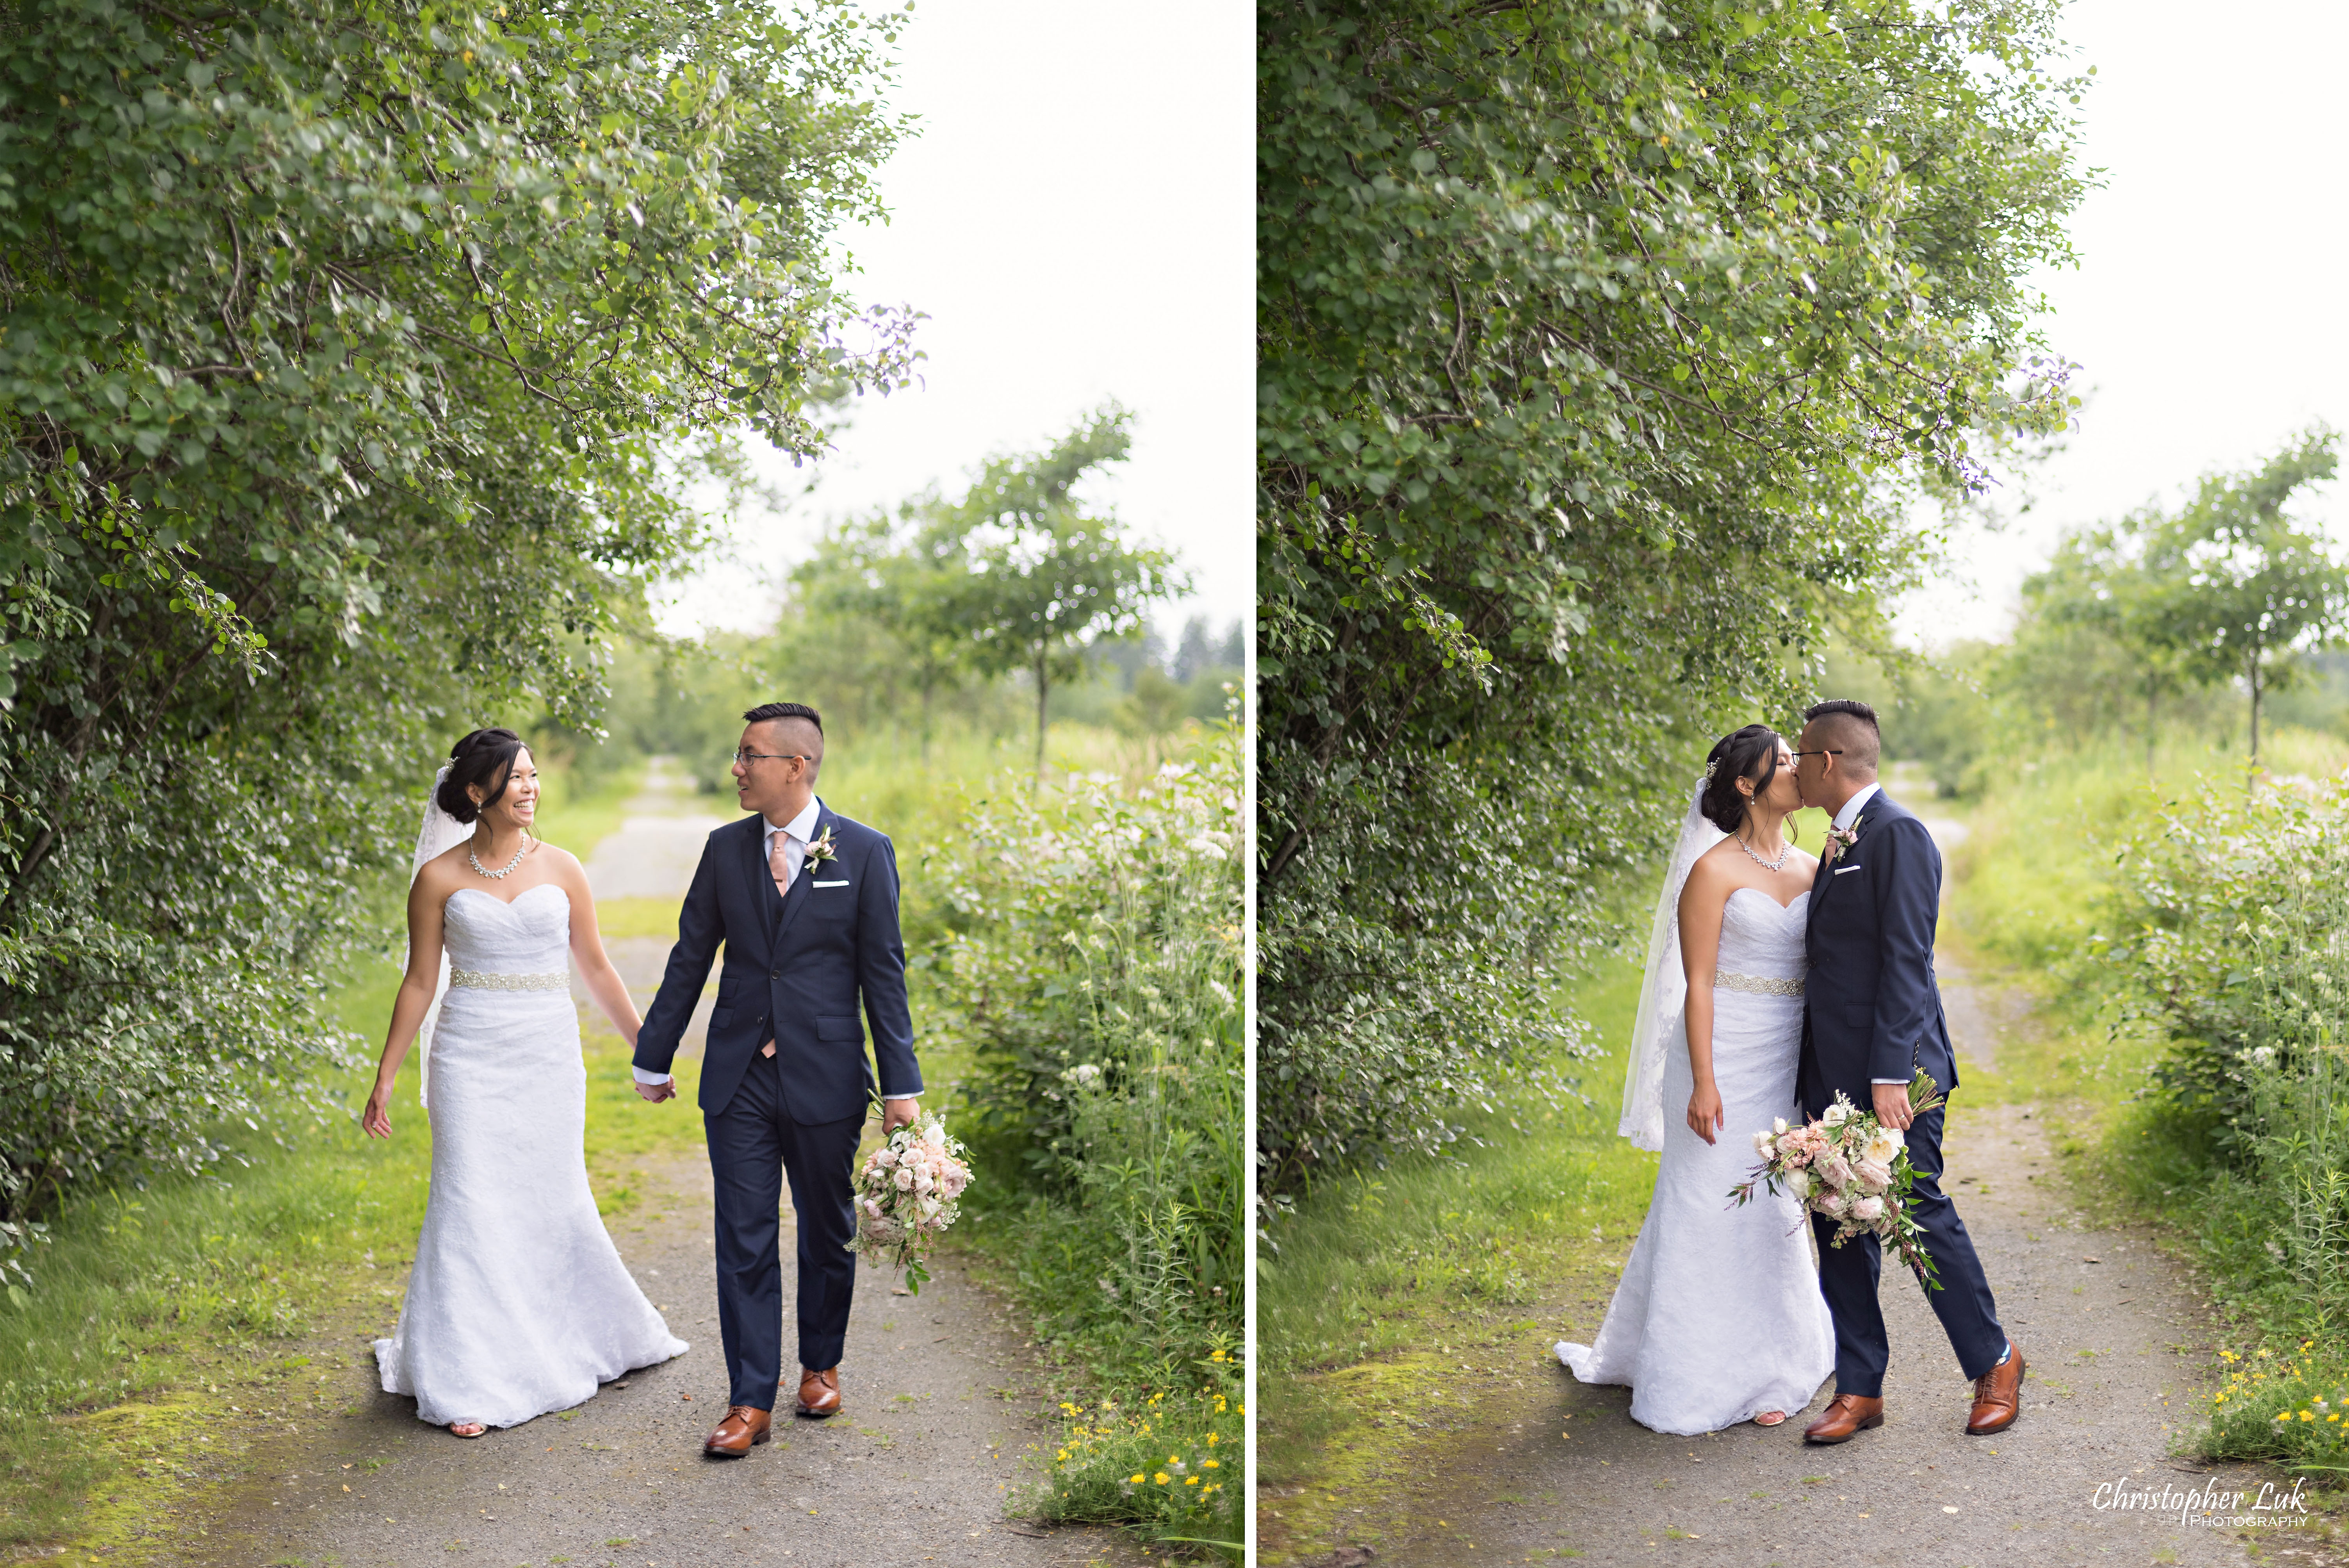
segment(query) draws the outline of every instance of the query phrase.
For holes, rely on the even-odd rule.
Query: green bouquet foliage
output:
[[[281,1110],[332,1040],[316,1023],[311,989],[354,933],[353,905],[409,839],[435,738],[542,711],[592,727],[599,639],[640,605],[640,580],[690,555],[703,531],[679,497],[687,479],[735,475],[740,429],[801,454],[818,449],[824,404],[858,387],[900,380],[908,361],[901,316],[854,316],[819,260],[827,231],[874,208],[869,175],[897,133],[874,99],[894,21],[819,0],[784,13],[735,5],[297,4],[181,13],[98,0],[49,0],[15,11],[0,50],[0,1208],[14,1215],[126,1162],[196,1167],[216,1152],[207,1130]]]
[[[2067,370],[2034,336],[2031,269],[2067,258],[2063,220],[2083,192],[2054,5],[2036,0],[1764,7],[1716,2],[1485,7],[1437,0],[1369,7],[1286,0],[1259,8],[1260,1161],[1276,1197],[1329,1161],[1444,1142],[1447,1109],[1561,1055],[1551,981],[1605,926],[1604,879],[1652,855],[1687,800],[1688,762],[1720,728],[1795,709],[1822,627],[1872,628],[1875,599],[1924,560],[1910,502],[1981,495],[2001,450],[2063,426]]]

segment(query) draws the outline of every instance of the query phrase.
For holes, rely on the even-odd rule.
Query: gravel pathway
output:
[[[340,1339],[308,1350],[351,1402],[348,1412],[303,1434],[255,1435],[243,1455],[246,1478],[207,1508],[172,1520],[173,1545],[156,1561],[215,1568],[266,1563],[402,1568],[429,1562],[665,1568],[734,1563],[832,1568],[875,1561],[1033,1565],[1141,1563],[1139,1551],[1115,1532],[1042,1529],[1007,1513],[1006,1501],[1039,1471],[1027,1461],[1059,1435],[1034,1415],[1041,1387],[1031,1349],[1001,1302],[949,1257],[916,1298],[876,1271],[861,1270],[842,1373],[843,1413],[823,1422],[782,1418],[775,1442],[738,1461],[705,1460],[700,1440],[725,1411],[726,1383],[715,1318],[707,1162],[691,1156],[648,1163],[643,1205],[615,1223],[615,1239],[634,1274],[691,1348],[684,1357],[609,1384],[584,1406],[466,1442],[417,1421],[411,1402],[380,1393],[366,1341],[389,1329],[403,1271],[376,1325],[343,1326]],[[619,833],[599,844],[586,865],[599,896],[678,896],[690,878],[704,835],[718,823],[657,771]],[[615,959],[642,1006],[657,985],[668,943],[630,938],[613,944]],[[698,1017],[684,1048],[701,1048]],[[792,1254],[786,1207],[785,1267]]]

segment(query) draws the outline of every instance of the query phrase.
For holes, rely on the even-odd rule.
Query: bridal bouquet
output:
[[[847,1247],[876,1265],[904,1266],[907,1289],[916,1295],[929,1277],[920,1250],[924,1240],[945,1233],[958,1216],[958,1199],[972,1179],[964,1145],[947,1134],[942,1117],[926,1109],[916,1121],[895,1130],[885,1144],[870,1152],[856,1173],[853,1185],[859,1230]]]
[[[1754,1147],[1763,1162],[1730,1195],[1739,1206],[1752,1199],[1757,1181],[1775,1193],[1785,1191],[1803,1202],[1807,1210],[1837,1222],[1830,1244],[1839,1247],[1855,1235],[1870,1233],[1908,1264],[1927,1289],[1940,1289],[1934,1263],[1923,1246],[1908,1200],[1915,1177],[1900,1130],[1883,1126],[1871,1111],[1859,1110],[1841,1092],[1819,1119],[1792,1129],[1782,1118],[1769,1130],[1754,1134]],[[1907,1089],[1913,1115],[1923,1115],[1942,1102],[1933,1079],[1920,1069]]]

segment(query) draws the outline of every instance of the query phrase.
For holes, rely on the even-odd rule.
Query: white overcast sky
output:
[[[952,495],[989,454],[1039,448],[1107,398],[1135,411],[1133,455],[1094,496],[1146,538],[1174,550],[1195,579],[1195,594],[1159,617],[1170,632],[1190,614],[1206,614],[1220,632],[1253,604],[1253,12],[1236,0],[1164,7],[1050,0],[922,0],[899,44],[902,69],[893,105],[921,117],[922,128],[880,174],[891,222],[842,236],[863,272],[843,282],[851,297],[921,310],[922,387],[858,406],[836,454],[817,467],[818,489],[781,513],[747,518],[727,561],[657,594],[667,632],[758,628],[772,618],[774,574],[802,555],[823,518],[891,504],[935,480]],[[795,492],[807,477],[775,459],[774,478]]]
[[[2314,418],[2349,428],[2349,319],[2341,282],[2349,242],[2349,145],[2339,72],[2349,53],[2349,7],[2337,3],[2180,5],[2171,0],[2075,0],[2064,33],[2099,74],[2085,102],[2085,163],[2106,171],[2072,222],[2079,269],[2049,274],[2051,346],[2079,364],[2084,405],[2067,445],[2034,479],[2035,508],[2003,533],[1961,532],[1952,574],[1915,593],[1899,617],[1905,633],[1920,643],[2000,635],[2010,627],[2022,579],[2045,562],[2057,534],[2072,524],[2114,518],[2148,499],[2175,504],[2184,486],[2206,470],[2251,467]],[[2304,515],[2331,521],[2337,542],[2349,532],[2349,508],[2336,483]]]

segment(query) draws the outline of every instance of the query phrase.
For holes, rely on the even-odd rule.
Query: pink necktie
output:
[[[789,835],[780,830],[771,836],[770,872],[779,896],[786,894],[792,879],[792,871],[787,856]],[[771,1037],[761,1048],[761,1056],[773,1057],[776,1047]]]

